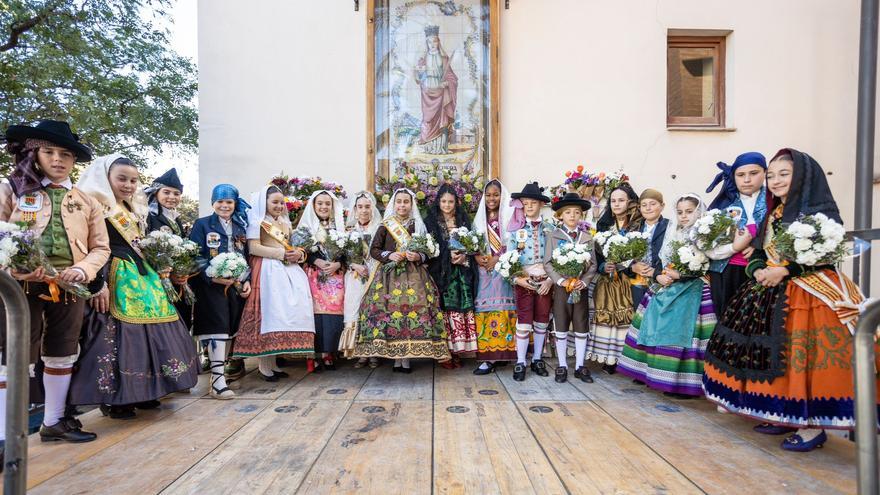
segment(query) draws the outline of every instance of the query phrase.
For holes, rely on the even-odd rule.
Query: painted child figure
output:
[[[590,372],[583,366],[586,353],[589,327],[589,299],[587,295],[587,288],[596,273],[596,267],[592,235],[580,228],[582,215],[591,207],[590,201],[582,199],[577,193],[568,193],[560,200],[552,205],[555,216],[563,222],[548,235],[544,253],[544,268],[550,279],[554,282],[553,295],[553,316],[556,340],[557,357],[559,362],[555,377],[555,382],[562,383],[567,382],[568,372],[566,356],[570,327],[575,334],[575,377],[587,383],[593,382]],[[567,277],[554,270],[552,260],[554,250],[569,243],[584,244],[590,253],[590,258],[584,266],[582,274],[578,278]],[[580,291],[580,296],[577,302],[571,302],[571,296],[576,291]]]
[[[534,351],[530,368],[535,374],[545,377],[549,375],[542,357],[543,349],[549,324],[552,301],[551,293],[554,283],[547,275],[543,261],[547,233],[556,227],[541,217],[541,207],[550,201],[536,181],[526,185],[521,192],[512,194],[512,198],[520,201],[525,219],[511,221],[509,228],[508,250],[519,250],[525,274],[515,279],[514,289],[517,312],[516,339],[517,361],[513,374],[514,381],[525,381],[526,359],[530,334],[533,333]]]

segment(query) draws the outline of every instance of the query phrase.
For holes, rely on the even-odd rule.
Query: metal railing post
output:
[[[878,450],[877,431],[878,423],[875,366],[875,332],[880,322],[880,302],[875,302],[861,315],[854,338],[854,367],[856,438],[858,490],[860,495],[878,495],[878,475]]]
[[[25,495],[27,483],[28,412],[29,392],[30,329],[30,315],[26,298],[20,284],[4,271],[0,271],[0,296],[5,307],[6,319],[6,339],[5,352],[7,367],[6,424],[5,430],[4,471],[3,485],[5,494]]]
[[[870,229],[872,225],[872,197],[874,152],[877,69],[878,49],[878,0],[861,0],[860,29],[856,149],[854,223],[855,229]],[[856,280],[865,295],[870,295],[871,256],[863,256],[858,261],[862,280]]]

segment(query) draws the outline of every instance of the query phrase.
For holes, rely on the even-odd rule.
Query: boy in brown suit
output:
[[[592,236],[578,228],[583,212],[591,208],[591,203],[575,193],[569,193],[551,206],[555,214],[562,222],[548,237],[545,247],[544,266],[548,276],[554,283],[553,304],[553,316],[559,365],[556,370],[555,381],[561,383],[567,382],[568,371],[566,357],[569,330],[570,326],[575,334],[576,364],[575,377],[587,383],[593,382],[590,372],[583,365],[586,351],[589,323],[588,312],[589,308],[587,288],[596,272],[595,258]],[[592,256],[578,280],[570,285],[568,278],[561,275],[554,270],[551,262],[553,250],[566,243],[587,244]],[[569,303],[568,284],[572,289],[581,291],[580,300],[575,303]]]
[[[9,127],[6,132],[7,150],[13,157],[15,166],[8,183],[0,184],[0,221],[24,223],[37,236],[45,254],[63,282],[84,284],[90,282],[107,261],[111,252],[102,207],[98,201],[73,187],[70,176],[75,163],[90,161],[92,157],[90,149],[82,144],[66,122],[43,120],[33,126],[22,125]],[[78,420],[63,415],[73,367],[79,352],[78,343],[85,301],[66,293],[53,298],[42,267],[32,273],[12,273],[24,286],[30,311],[31,365],[41,358],[44,365],[45,411],[40,433],[42,441],[88,442],[96,438],[96,434],[82,431]],[[0,376],[0,418],[5,418],[5,376]],[[2,339],[5,345],[5,317],[2,317]]]

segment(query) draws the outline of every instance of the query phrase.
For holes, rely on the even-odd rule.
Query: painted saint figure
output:
[[[426,42],[426,51],[418,61],[415,71],[415,76],[420,86],[421,95],[422,120],[419,144],[424,146],[424,152],[432,154],[449,154],[449,140],[455,119],[458,79],[450,65],[451,57],[446,54],[441,45],[438,26],[427,26],[425,30]]]

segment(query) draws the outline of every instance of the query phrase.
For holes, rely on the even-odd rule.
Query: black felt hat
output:
[[[21,125],[14,125],[7,128],[5,136],[7,141],[14,142],[23,142],[27,139],[36,139],[48,141],[65,148],[75,153],[78,162],[87,162],[92,160],[92,153],[91,149],[79,141],[78,135],[72,132],[68,122],[50,120],[40,120],[35,126]]]
[[[540,187],[537,182],[530,182],[532,183],[527,183],[521,192],[511,194],[511,198],[516,199],[534,199],[546,203],[550,202],[550,198],[543,194],[543,188]]]
[[[568,192],[551,206],[554,212],[569,206],[575,206],[579,207],[583,210],[587,210],[592,206],[590,201],[582,199],[581,196],[574,192]]]

